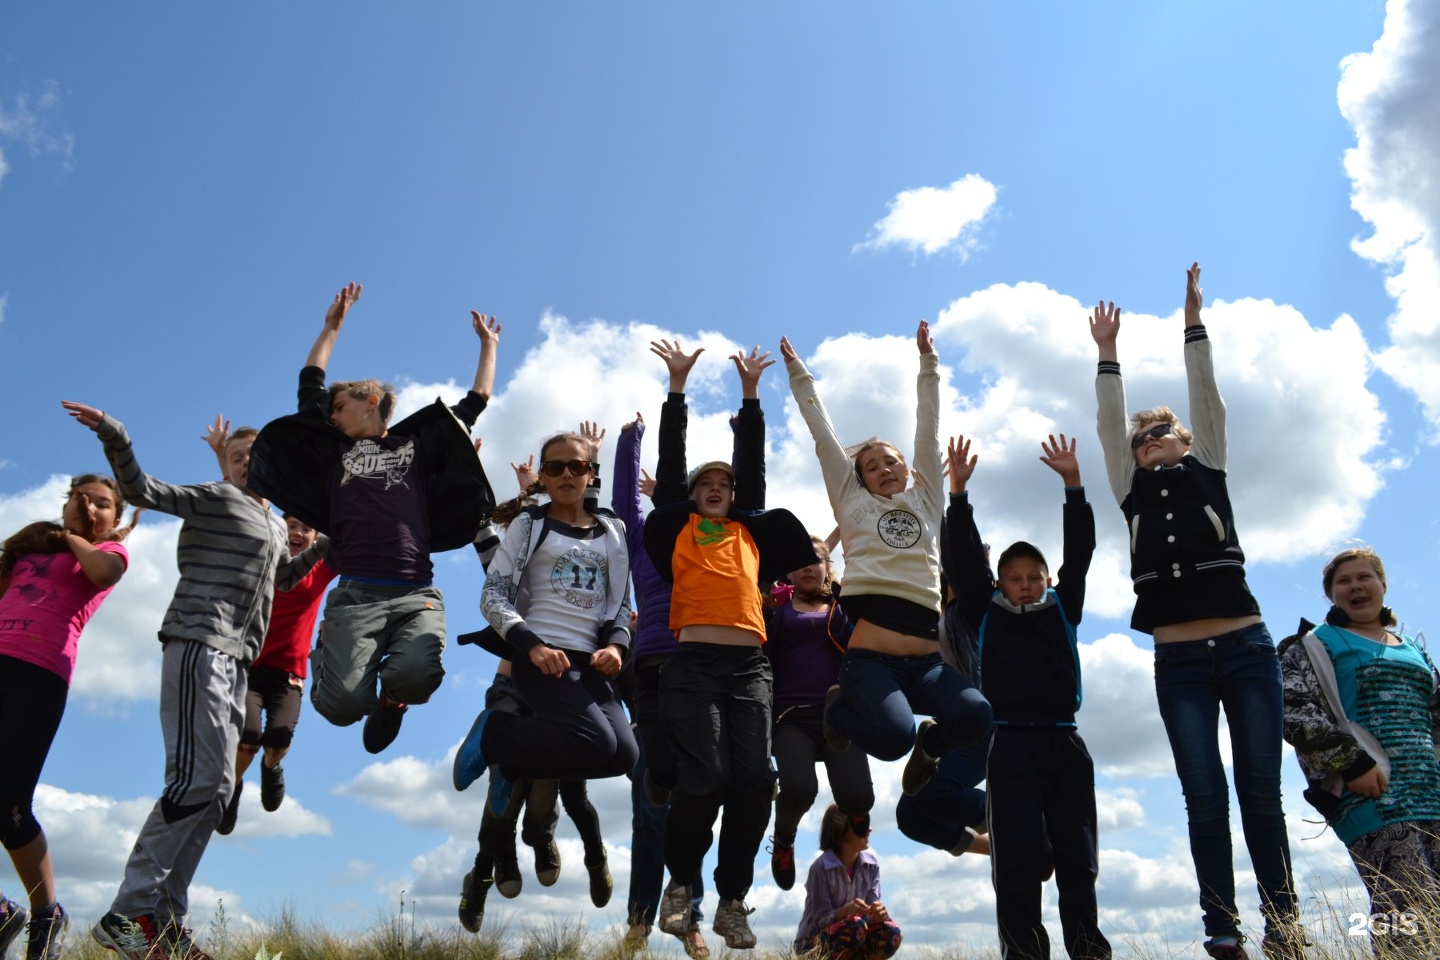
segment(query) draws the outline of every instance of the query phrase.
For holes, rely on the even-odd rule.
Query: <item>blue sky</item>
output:
[[[476,350],[468,310],[498,314],[504,324],[496,399],[477,426],[497,489],[544,435],[593,417],[615,432],[637,410],[658,416],[664,371],[643,345],[662,334],[709,348],[692,381],[693,449],[725,449],[724,416],[739,394],[723,354],[788,333],[817,374],[844,437],[911,436],[914,322],[932,319],[946,377],[946,431],[974,435],[981,461],[972,489],[986,536],[1057,545],[1059,490],[1034,458],[1047,431],[1075,433],[1102,534],[1084,629],[1087,702],[1081,725],[1101,771],[1102,923],[1112,940],[1192,956],[1200,931],[1179,795],[1149,684],[1149,639],[1128,633],[1123,551],[1094,436],[1093,348],[1083,323],[1100,296],[1126,308],[1121,352],[1134,404],[1184,403],[1178,335],[1186,265],[1201,260],[1222,389],[1230,403],[1231,484],[1254,587],[1276,637],[1325,610],[1317,586],[1322,559],[1346,537],[1374,543],[1391,566],[1391,602],[1412,629],[1437,621],[1426,579],[1438,540],[1431,503],[1436,459],[1440,196],[1435,0],[1305,5],[820,4],[660,5],[266,4],[229,7],[5,5],[0,20],[0,369],[14,390],[0,433],[0,520],[7,531],[58,510],[58,477],[101,467],[98,444],[60,411],[60,398],[94,403],[125,421],[147,470],[177,483],[211,479],[215,464],[197,436],[214,413],[257,424],[291,409],[295,374],[333,292],[352,279],[366,288],[334,355],[336,377],[390,377],[413,405],[469,382]],[[480,798],[448,792],[448,761],[494,668],[485,654],[448,650],[446,684],[379,760],[307,709],[287,769],[292,799],[274,816],[246,804],[235,836],[215,841],[196,881],[197,920],[222,896],[232,917],[270,919],[286,904],[364,928],[407,896],[433,924],[452,923],[459,880],[472,853]],[[110,902],[132,834],[161,784],[155,630],[174,581],[174,525],[151,515],[133,541],[134,566],[83,640],[75,688],[39,797],[67,907],[91,918]],[[877,839],[893,909],[913,944],[992,943],[987,865],[914,848],[891,830]],[[623,924],[629,820],[623,782],[595,786],[617,882],[617,899],[599,915],[586,903],[577,840],[561,843],[570,868],[558,886],[490,906],[516,930],[540,915],[581,916],[595,929]],[[772,500],[829,529],[819,472],[777,369],[761,385],[770,425]],[[1296,770],[1287,755],[1287,809],[1306,893],[1354,894],[1334,837],[1311,841]],[[460,551],[437,564],[455,633],[478,625],[479,564]],[[802,902],[771,887],[762,861],[752,899],[764,943],[788,940]],[[879,771],[878,823],[892,823],[899,769]],[[943,877],[941,904],[920,878]]]

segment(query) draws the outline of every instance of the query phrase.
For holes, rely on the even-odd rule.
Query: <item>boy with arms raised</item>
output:
[[[332,537],[328,561],[341,578],[327,598],[320,643],[311,655],[313,706],[331,723],[345,727],[367,717],[362,738],[367,751],[378,754],[395,740],[408,704],[427,702],[443,680],[444,599],[432,583],[431,553],[469,546],[495,499],[467,433],[493,390],[500,325],[472,310],[472,326],[480,340],[480,355],[471,391],[452,408],[439,401],[387,428],[396,398],[391,387],[374,380],[325,383],[326,366],[349,308],[360,298],[362,286],[351,283],[336,295],[300,375],[298,413],[268,423],[256,441],[251,477],[253,487],[296,518]]]
[[[1065,487],[1063,559],[1058,583],[1053,584],[1043,554],[1029,542],[1017,541],[1000,554],[995,588],[990,588],[988,558],[967,500],[966,486],[977,461],[964,437],[950,440],[948,461],[953,521],[963,519],[965,529],[956,533],[957,599],[963,617],[978,633],[979,686],[993,708],[995,730],[986,774],[993,879],[1002,956],[1027,960],[1050,960],[1049,939],[1041,919],[1041,889],[1050,862],[1044,846],[1051,846],[1065,948],[1072,960],[1102,960],[1111,956],[1111,946],[1098,928],[1095,882],[1099,872],[1093,763],[1076,729],[1075,716],[1082,699],[1076,627],[1081,622],[1086,577],[1095,545],[1094,517],[1083,491],[1074,441],[1061,436],[1042,443],[1042,461],[1062,478]]]

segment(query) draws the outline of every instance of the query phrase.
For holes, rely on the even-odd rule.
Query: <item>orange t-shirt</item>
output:
[[[673,588],[670,609],[669,627],[678,634],[681,627],[698,624],[732,626],[752,632],[764,643],[765,630],[759,581],[759,550],[745,525],[724,518],[712,519],[693,514],[677,538],[672,559]]]

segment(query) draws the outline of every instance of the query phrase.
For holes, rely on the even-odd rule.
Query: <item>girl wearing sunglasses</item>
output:
[[[1271,960],[1303,957],[1280,788],[1282,687],[1275,647],[1248,586],[1227,487],[1225,408],[1215,381],[1210,342],[1201,318],[1200,266],[1189,268],[1185,307],[1184,352],[1194,433],[1182,426],[1173,410],[1161,405],[1128,417],[1116,346],[1121,310],[1102,301],[1090,317],[1090,330],[1098,348],[1098,430],[1111,487],[1129,526],[1132,580],[1137,599],[1130,627],[1154,636],[1157,697],[1184,794],[1209,956],[1234,960],[1246,958],[1236,908],[1227,786],[1218,743],[1218,715],[1223,705],[1233,744],[1235,782],[1246,843],[1259,886],[1265,923],[1264,954]]]
[[[516,794],[513,781],[520,776],[536,779],[582,779],[618,776],[633,768],[639,752],[614,682],[630,641],[629,562],[623,523],[610,511],[584,500],[595,474],[591,440],[566,432],[546,440],[541,449],[537,481],[550,502],[526,507],[512,520],[489,566],[481,598],[481,611],[497,633],[515,649],[511,679],[533,715],[525,717],[483,709],[457,753],[452,774],[456,788],[463,791],[491,765],[489,804],[496,817],[506,815]]]

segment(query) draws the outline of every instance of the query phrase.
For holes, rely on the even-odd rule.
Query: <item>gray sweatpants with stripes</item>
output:
[[[173,919],[178,925],[188,913],[188,891],[201,858],[235,786],[235,758],[245,714],[246,671],[236,659],[196,641],[169,639],[163,645],[160,717],[166,753],[165,789],[143,826],[126,866],[124,878],[111,909],[125,916],[153,915],[159,929]]]

